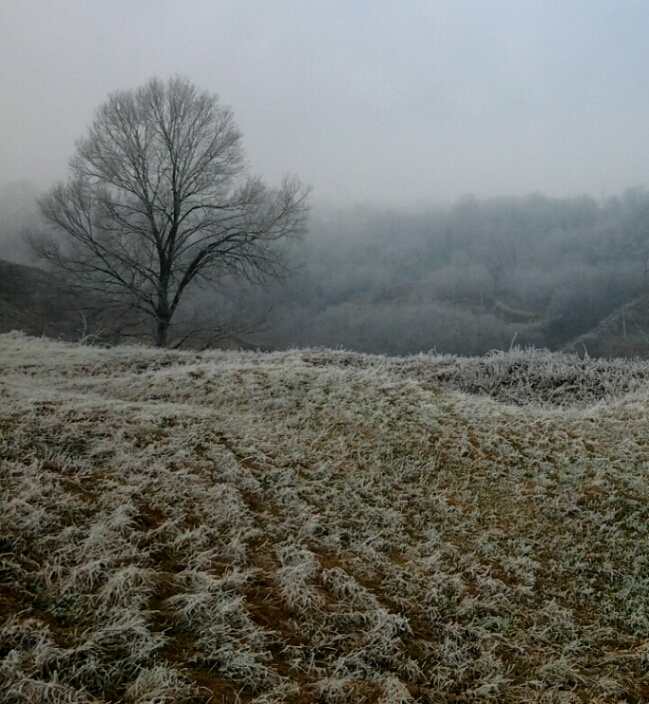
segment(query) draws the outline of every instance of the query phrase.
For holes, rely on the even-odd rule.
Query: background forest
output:
[[[405,354],[431,350],[467,355],[508,348],[511,343],[558,349],[590,330],[617,309],[647,292],[649,245],[649,192],[638,188],[600,202],[588,196],[559,200],[536,194],[520,198],[501,198],[481,201],[469,196],[450,206],[424,207],[417,211],[384,211],[361,207],[345,211],[316,209],[312,216],[310,234],[297,253],[305,265],[275,293],[277,327],[255,338],[270,346],[341,346],[366,352]],[[629,333],[646,334],[629,318]]]
[[[187,303],[183,319],[203,331],[193,343],[199,347],[207,344],[281,349],[298,346],[342,347],[370,353],[409,354],[425,351],[473,355],[517,345],[562,349],[616,311],[649,293],[649,191],[639,188],[598,201],[588,196],[558,199],[537,194],[481,200],[469,195],[450,205],[426,205],[416,209],[384,210],[365,205],[343,210],[320,205],[312,209],[308,235],[286,248],[291,271],[282,281],[261,289],[223,280],[217,291],[207,290]],[[24,264],[34,263],[21,234],[38,226],[34,186],[24,181],[3,187],[0,197],[0,258]],[[629,310],[623,332],[649,344],[645,321]],[[111,342],[120,340],[105,318],[92,330]]]

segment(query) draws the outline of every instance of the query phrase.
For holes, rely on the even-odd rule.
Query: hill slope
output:
[[[626,304],[602,321],[592,330],[586,334],[581,336],[569,346],[582,352],[585,346],[591,356],[606,357],[649,358],[649,295],[644,295]]]
[[[581,362],[574,357],[517,351],[476,360],[423,356],[400,359],[318,350],[268,354],[221,352],[197,354],[124,347],[103,350],[14,335],[0,335],[0,659],[0,702],[451,702],[640,702],[649,700],[649,399],[649,364]]]
[[[31,335],[46,335],[51,337],[68,339],[79,336],[82,319],[78,312],[79,302],[68,286],[54,275],[38,268],[14,263],[0,259],[0,333],[7,333],[15,329],[20,329]]]

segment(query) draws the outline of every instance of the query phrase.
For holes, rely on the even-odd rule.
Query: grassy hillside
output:
[[[588,333],[578,338],[571,345],[574,349],[583,350],[585,346],[591,356],[608,357],[649,358],[649,295],[644,295],[623,306]]]
[[[386,358],[317,349],[268,354],[228,352],[174,353],[146,348],[97,349],[12,334],[0,335],[0,702],[333,702],[644,702],[649,696],[649,363],[580,361],[575,357],[520,351],[466,360],[447,357]]]
[[[79,301],[62,281],[52,274],[37,268],[14,263],[0,259],[0,333],[7,333],[15,329],[20,329],[29,334],[68,339],[79,337],[82,326],[82,317],[79,312]]]

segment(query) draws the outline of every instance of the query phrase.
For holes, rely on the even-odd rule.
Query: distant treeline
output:
[[[536,195],[479,200],[468,195],[452,205],[409,210],[385,210],[364,205],[345,210],[315,207],[311,215],[309,233],[304,240],[291,243],[287,251],[290,273],[279,283],[263,289],[224,282],[216,293],[206,290],[186,304],[185,317],[206,330],[205,340],[281,349],[293,346],[339,347],[372,353],[407,354],[428,351],[473,355],[518,344],[558,349],[591,329],[620,306],[649,291],[649,191],[639,188],[600,201],[588,196],[559,199]],[[0,199],[0,257],[25,263],[30,256],[20,236],[21,229],[37,227],[32,187],[24,183],[3,187]],[[219,335],[210,336],[216,313]]]
[[[649,191],[636,189],[600,202],[588,196],[560,199],[538,195],[480,200],[468,195],[450,207],[437,207],[413,212],[359,207],[345,211],[314,210],[308,239],[294,253],[294,261],[302,260],[303,267],[273,294],[278,327],[257,339],[273,347],[317,345],[337,346],[369,352],[403,354],[432,350],[472,355],[509,347],[515,335],[515,343],[557,349],[594,326],[621,305],[645,293],[649,287]]]
[[[37,215],[36,198],[38,194],[37,188],[30,182],[26,180],[7,183],[0,188],[0,259],[23,264],[32,264],[32,257],[28,246],[23,237],[24,233],[38,226],[39,220]]]

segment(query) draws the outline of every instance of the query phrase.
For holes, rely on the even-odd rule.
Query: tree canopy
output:
[[[170,343],[170,327],[183,297],[193,286],[215,283],[220,277],[234,276],[257,282],[279,275],[285,266],[277,244],[284,239],[305,232],[308,190],[296,179],[287,177],[278,188],[269,188],[260,178],[249,174],[241,144],[241,136],[230,109],[221,106],[216,95],[200,91],[186,79],[175,77],[165,82],[155,78],[139,89],[114,92],[98,110],[87,135],[77,142],[68,182],[55,185],[39,202],[41,214],[52,229],[31,239],[37,254],[64,271],[79,286],[97,293],[105,307],[129,311],[137,322],[147,321],[158,347]]]

